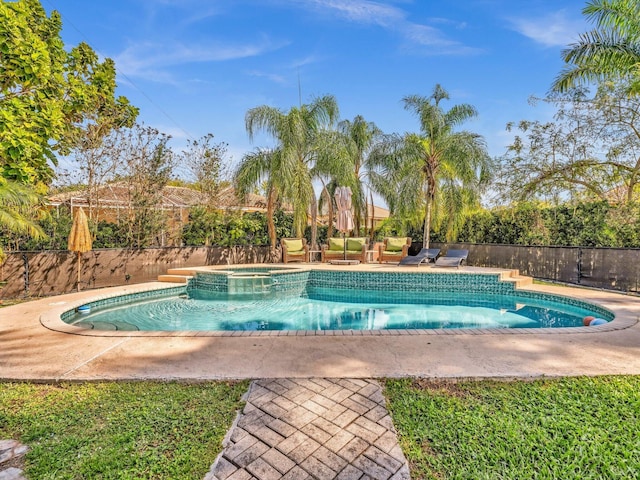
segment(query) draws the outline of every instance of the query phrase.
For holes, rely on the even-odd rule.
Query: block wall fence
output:
[[[540,279],[632,293],[640,293],[640,249],[595,248],[579,247],[553,247],[458,243],[445,245],[434,243],[432,247],[440,248],[444,253],[448,248],[469,249],[468,265],[512,269],[518,269],[522,274]],[[235,247],[176,247],[133,249],[96,249],[81,255],[81,286],[82,290],[154,281],[161,274],[172,268],[208,265],[227,265],[257,263],[276,263],[282,261],[279,247],[272,258],[268,246],[239,246]],[[16,298],[26,296],[47,296],[76,291],[77,257],[75,253],[67,251],[50,251],[45,252],[10,252],[0,268],[0,298]],[[409,253],[414,254],[422,247],[420,243],[414,243]]]

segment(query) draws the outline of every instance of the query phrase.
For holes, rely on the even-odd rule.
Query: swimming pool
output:
[[[582,327],[582,319],[589,315],[611,320],[614,315],[599,306],[569,298],[526,291],[516,291],[512,282],[505,282],[496,274],[333,272],[293,269],[239,268],[197,275],[187,288],[176,288],[143,296],[119,297],[89,304],[91,313],[68,312],[62,316],[64,321],[77,327],[100,330],[185,331],[223,331],[230,332],[315,330],[320,331],[347,330],[351,331],[425,329],[513,329]]]

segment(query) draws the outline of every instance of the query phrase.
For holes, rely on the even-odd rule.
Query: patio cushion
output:
[[[334,251],[343,251],[344,249],[344,240],[341,238],[329,238],[328,240],[329,250]]]
[[[294,239],[284,240],[283,238],[283,243],[286,247],[288,253],[299,252],[303,250],[303,244],[302,239]]]
[[[387,239],[386,252],[401,252],[403,248],[407,243],[406,237],[391,237]]]
[[[366,238],[351,238],[347,239],[347,250],[350,251],[361,251],[363,246],[366,242]]]

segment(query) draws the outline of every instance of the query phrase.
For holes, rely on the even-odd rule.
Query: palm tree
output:
[[[432,219],[439,225],[446,217],[448,238],[454,236],[465,207],[479,199],[480,188],[487,179],[490,163],[484,139],[480,135],[466,131],[454,132],[454,128],[477,115],[475,108],[467,104],[456,105],[446,112],[440,106],[441,101],[449,98],[448,94],[440,85],[436,85],[431,96],[427,98],[415,95],[403,98],[405,109],[413,111],[420,120],[420,134],[390,135],[376,148],[372,155],[373,163],[384,168],[388,186],[380,192],[386,200],[391,210],[415,223],[422,222],[424,227],[423,243],[425,248],[429,248]]]
[[[331,175],[333,171],[339,168],[339,157],[333,154],[336,148],[335,142],[329,141],[328,137],[333,137],[329,129],[335,122],[338,116],[338,107],[335,97],[328,95],[313,100],[310,104],[292,108],[287,112],[268,106],[260,106],[249,110],[245,117],[246,128],[251,140],[258,131],[264,131],[275,139],[277,144],[273,150],[264,153],[264,158],[259,160],[252,155],[245,156],[237,172],[241,174],[246,169],[261,170],[262,174],[246,175],[241,183],[266,178],[270,195],[292,204],[294,211],[294,228],[298,237],[302,236],[308,219],[307,214],[310,208],[312,221],[312,233],[311,244],[315,246],[317,233],[317,201],[312,183],[313,179],[325,175]],[[262,168],[245,166],[247,162],[257,162]],[[275,234],[271,240],[275,241]]]
[[[382,137],[382,131],[372,122],[367,122],[362,116],[358,115],[352,121],[344,120],[338,124],[338,131],[343,135],[346,148],[346,159],[352,167],[353,184],[351,186],[353,194],[352,199],[353,203],[355,230],[359,232],[362,224],[367,225],[368,203],[366,190],[369,189],[369,196],[371,196],[371,178],[375,169],[370,160],[369,155],[375,145]],[[371,203],[373,210],[373,199]]]
[[[625,79],[630,81],[629,92],[635,94],[640,93],[640,3],[636,0],[592,0],[583,10],[583,14],[596,23],[596,28],[580,35],[577,43],[572,44],[563,53],[563,58],[568,65],[555,80],[552,89],[563,92],[580,84],[605,80]]]
[[[29,217],[32,213],[32,209],[39,201],[39,197],[32,189],[25,185],[0,177],[0,227],[12,233],[21,234],[26,234],[35,238],[44,238],[45,235],[40,226],[33,222]],[[0,246],[0,262],[5,257],[3,249]]]
[[[271,249],[273,253],[276,246],[277,238],[274,218],[275,210],[279,195],[283,188],[279,181],[280,179],[278,172],[280,168],[279,161],[278,151],[263,149],[259,149],[251,153],[245,154],[234,175],[234,186],[237,196],[242,199],[249,193],[264,182],[265,184],[267,203],[267,226]]]

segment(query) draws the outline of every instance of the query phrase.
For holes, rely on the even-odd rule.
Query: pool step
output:
[[[169,275],[192,276],[195,276],[196,272],[196,269],[191,268],[187,267],[183,267],[181,268],[172,268],[168,269],[166,274]]]
[[[514,278],[516,288],[519,288],[529,286],[533,284],[533,277],[520,276],[516,278]]]
[[[501,281],[510,282],[514,283],[515,288],[520,288],[528,286],[533,284],[533,278],[526,276],[522,276],[517,269],[514,269],[509,271],[502,274],[501,277]]]
[[[186,284],[193,277],[189,275],[168,274],[164,274],[166,275],[160,275],[158,276],[158,280],[159,282],[182,283]]]

